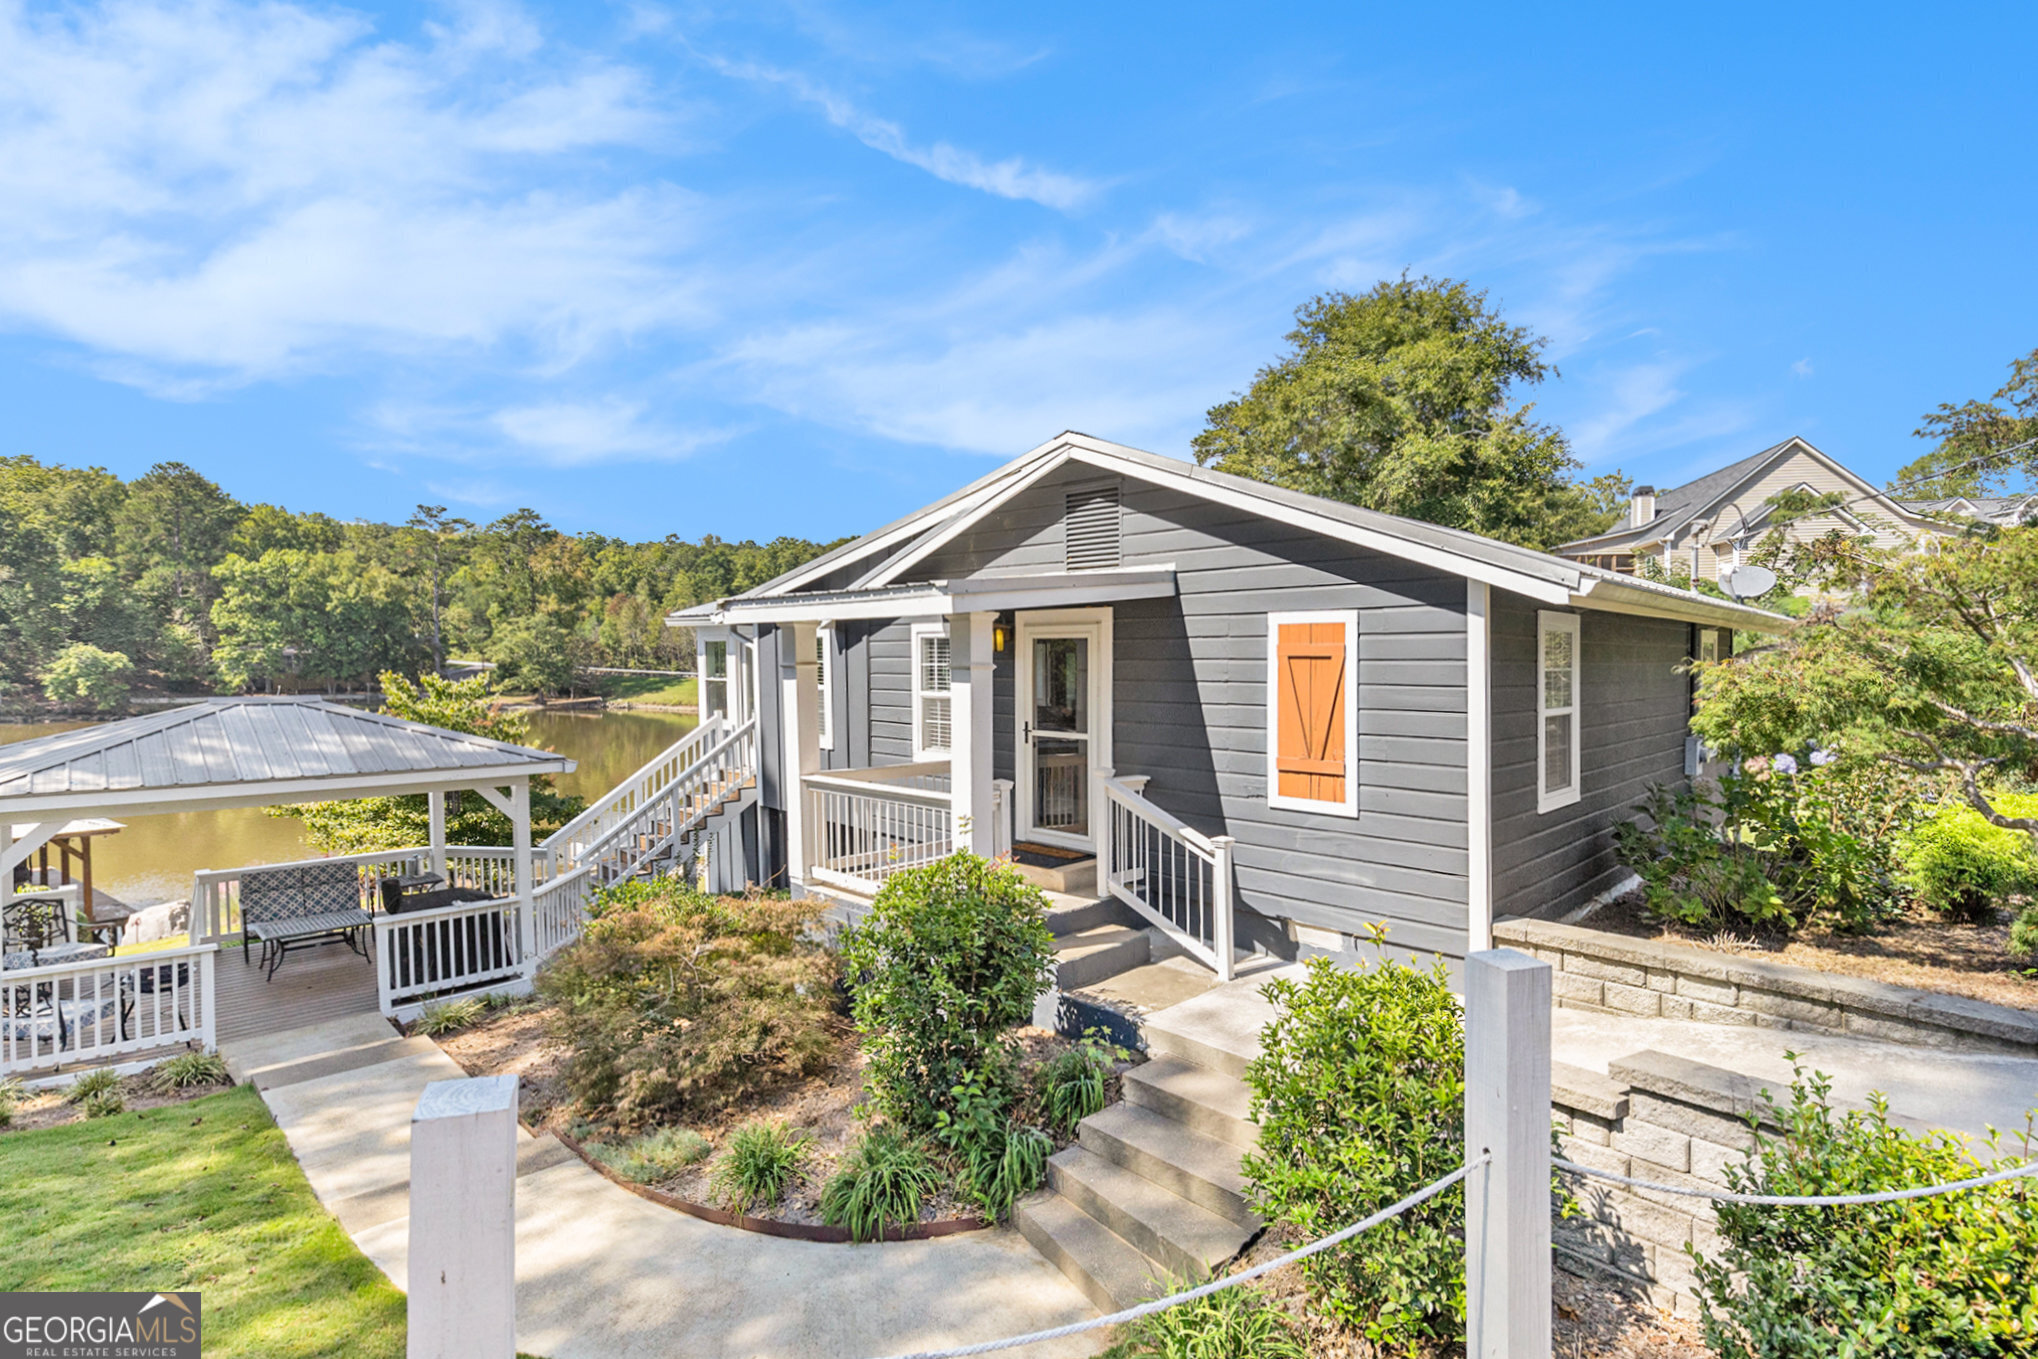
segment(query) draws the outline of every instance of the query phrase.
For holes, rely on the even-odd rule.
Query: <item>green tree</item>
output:
[[[574,670],[569,634],[547,615],[514,618],[498,629],[487,654],[497,665],[497,682],[508,690],[549,696],[566,691],[571,686]]]
[[[1580,489],[1566,478],[1575,464],[1561,431],[1532,419],[1533,405],[1511,402],[1516,385],[1532,386],[1555,372],[1540,356],[1547,342],[1503,320],[1484,294],[1459,280],[1402,277],[1358,295],[1329,292],[1299,307],[1288,353],[1260,371],[1248,392],[1213,407],[1192,446],[1200,465],[1357,505],[1542,548],[1610,525],[1604,490]]]
[[[114,549],[123,579],[131,584],[137,597],[161,623],[194,625],[209,645],[210,609],[217,590],[211,569],[226,556],[245,510],[217,485],[182,463],[158,464],[131,485],[114,518]]]
[[[429,840],[429,811],[426,796],[417,795],[270,807],[268,815],[301,820],[307,842],[324,854],[354,853],[425,845]],[[520,714],[497,710],[491,690],[483,679],[456,681],[425,673],[414,682],[392,671],[378,677],[385,701],[383,711],[394,717],[519,745],[532,745],[528,720]],[[478,795],[448,795],[447,836],[448,844],[506,846],[514,840],[511,820]],[[532,778],[530,801],[534,838],[541,838],[584,810],[584,799],[560,795],[547,775]]]
[[[414,666],[421,658],[421,647],[412,630],[407,584],[383,567],[364,562],[352,551],[324,552],[277,548],[253,560],[230,554],[216,570],[221,592],[211,614],[219,638],[213,658],[224,681],[239,688],[261,683],[292,688],[364,685],[381,669]]]
[[[1943,404],[1925,417],[1915,436],[1937,441],[1932,450],[1904,467],[1890,486],[1908,496],[1924,498],[2005,494],[2038,483],[2038,349],[2011,362],[2011,378],[1988,399]]]
[[[133,669],[130,659],[123,653],[105,651],[85,643],[73,643],[58,653],[45,670],[43,684],[45,695],[53,703],[66,708],[86,708],[99,712],[112,711],[125,705],[130,694]]]

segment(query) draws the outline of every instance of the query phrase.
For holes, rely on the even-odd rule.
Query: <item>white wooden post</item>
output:
[[[1014,823],[1015,807],[1014,803],[1015,785],[1013,780],[992,779],[992,796],[994,807],[994,838],[991,852],[994,856],[1008,854],[1012,851],[1015,835]]]
[[[1210,836],[1211,843],[1216,852],[1213,868],[1212,923],[1212,944],[1217,963],[1217,975],[1220,983],[1232,981],[1235,966],[1234,873],[1235,836]]]
[[[1490,1154],[1488,1165],[1466,1178],[1466,1274],[1468,1317],[1467,1359],[1549,1359],[1551,1352],[1551,970],[1549,965],[1511,948],[1472,952],[1465,961],[1466,1039],[1465,1140],[1467,1158]]]
[[[953,616],[950,623],[951,667],[951,797],[954,823],[954,846],[989,857],[996,851],[992,780],[993,754],[993,613],[979,612]]]
[[[1113,769],[1100,763],[1093,771],[1090,812],[1091,829],[1097,866],[1097,883],[1100,894],[1108,894],[1111,862],[1112,825],[1114,812],[1104,786],[1113,776]]]
[[[796,622],[779,625],[780,722],[782,735],[781,764],[787,786],[782,791],[785,817],[789,879],[796,890],[803,887],[812,859],[812,831],[806,778],[820,771],[818,732],[819,675],[815,622]]]
[[[425,1086],[412,1117],[408,1274],[408,1359],[513,1359],[516,1352],[515,1246],[515,1175],[518,1077],[500,1076],[435,1082]]]
[[[513,824],[513,857],[518,913],[521,958],[527,973],[535,970],[538,958],[534,895],[534,875],[529,782],[527,776],[518,779],[511,787],[511,817]]]
[[[445,791],[441,789],[433,789],[427,793],[429,830],[428,839],[430,850],[428,871],[444,878],[447,872]]]

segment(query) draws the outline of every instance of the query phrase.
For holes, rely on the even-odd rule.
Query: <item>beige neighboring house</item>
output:
[[[1844,496],[1844,502],[1832,511],[1805,517],[1781,527],[1792,541],[1810,541],[1836,529],[1870,538],[1881,547],[1902,547],[1954,531],[1944,511],[1930,517],[1923,503],[1900,503],[1805,440],[1794,437],[1676,488],[1635,487],[1627,514],[1608,532],[1557,547],[1557,555],[1626,574],[1636,574],[1640,560],[1653,557],[1669,570],[1682,565],[1696,579],[1722,580],[1775,529],[1769,497],[1795,490]]]

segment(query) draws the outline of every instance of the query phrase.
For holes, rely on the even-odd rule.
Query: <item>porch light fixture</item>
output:
[[[1008,643],[1008,630],[1005,624],[1001,622],[996,622],[993,627],[993,634],[994,652],[1001,653],[1006,651]]]

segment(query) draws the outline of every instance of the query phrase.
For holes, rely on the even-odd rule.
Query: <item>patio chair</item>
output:
[[[345,862],[323,862],[246,872],[241,877],[240,908],[245,938],[260,943],[268,981],[272,978],[288,952],[325,943],[344,942],[354,953],[368,957],[362,940],[374,920],[360,905],[360,876],[356,865]]]
[[[39,966],[41,952],[57,944],[74,942],[69,907],[63,897],[17,896],[0,901],[0,955],[28,954],[27,967]],[[25,965],[14,961],[15,966]]]

